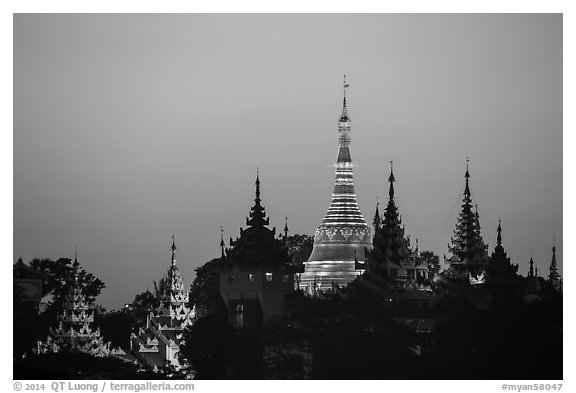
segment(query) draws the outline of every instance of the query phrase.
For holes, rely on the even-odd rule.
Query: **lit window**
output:
[[[268,281],[272,281],[273,275],[274,274],[269,272],[267,273],[266,274],[266,280]]]
[[[254,277],[255,277],[253,273],[249,273],[248,276],[250,282],[253,282],[254,281]]]

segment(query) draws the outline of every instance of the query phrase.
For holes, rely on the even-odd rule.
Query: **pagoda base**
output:
[[[309,261],[304,263],[304,272],[300,277],[299,288],[309,295],[313,294],[317,291],[331,291],[336,286],[341,288],[347,285],[363,272],[363,270],[355,270],[355,261]]]

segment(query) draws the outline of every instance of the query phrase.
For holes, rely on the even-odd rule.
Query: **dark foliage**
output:
[[[100,329],[101,334],[105,341],[109,341],[113,347],[120,347],[125,349],[129,348],[129,343],[130,335],[135,325],[135,317],[129,309],[122,309],[105,312],[99,312],[95,314],[95,323]]]
[[[48,275],[46,292],[53,292],[56,306],[60,306],[68,292],[74,282],[74,275],[75,271],[73,265],[73,261],[68,258],[61,258],[56,261],[48,259],[35,259],[30,262],[31,267],[40,271],[44,272]],[[87,300],[93,302],[105,286],[103,282],[92,274],[88,272],[79,265],[77,273],[77,281],[82,287],[83,293],[87,298]]]
[[[195,324],[184,330],[184,335],[185,345],[182,346],[179,353],[181,360],[190,364],[196,373],[196,378],[201,379],[222,379],[226,377],[226,369],[229,362],[229,355],[232,351],[230,344],[231,332],[227,320],[226,314],[222,313],[210,313],[202,318],[198,319]]]
[[[204,264],[196,269],[196,276],[191,286],[190,293],[190,303],[196,306],[196,314],[199,318],[212,313],[225,313],[225,305],[221,297],[219,290],[219,273],[222,261],[219,257]]]
[[[442,323],[433,338],[433,343],[427,356],[436,367],[438,378],[451,379],[562,379],[562,299],[557,297],[528,304],[520,302],[497,308],[481,311],[470,308],[463,308]]]
[[[287,241],[289,253],[295,266],[300,266],[309,259],[313,248],[314,237],[304,234],[295,234],[288,237],[288,241]]]
[[[94,357],[86,354],[75,352],[68,352],[66,353],[54,353],[30,356],[24,359],[18,360],[14,362],[14,367],[13,378],[19,380],[67,380],[86,379],[90,380],[109,379],[118,379],[122,380],[139,379],[158,379],[164,376],[149,372],[140,372],[136,366],[131,363],[125,362],[119,359]]]

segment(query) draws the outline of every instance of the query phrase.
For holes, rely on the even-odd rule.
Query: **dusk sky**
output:
[[[170,263],[171,234],[176,234],[177,261],[187,286],[194,278],[194,268],[219,255],[220,227],[225,229],[225,240],[238,236],[253,203],[256,166],[260,169],[262,200],[272,224],[280,233],[287,215],[290,233],[313,234],[329,207],[338,146],[337,126],[342,104],[342,76],[346,74],[350,87],[346,96],[352,125],[352,154],[357,200],[366,221],[372,224],[377,196],[386,205],[390,160],[394,161],[396,201],[408,234],[419,241],[420,250],[431,250],[443,258],[462,202],[467,155],[470,159],[472,199],[478,206],[484,239],[493,251],[499,217],[502,221],[504,247],[522,275],[527,273],[531,250],[540,275],[548,277],[554,233],[560,273],[563,269],[562,196],[562,14],[121,14],[15,14],[14,19],[14,79],[13,264],[18,259],[73,257],[76,244],[80,264],[107,284],[97,302],[108,308],[119,308],[162,277]]]

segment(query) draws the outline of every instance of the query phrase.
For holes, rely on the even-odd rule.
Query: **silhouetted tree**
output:
[[[297,266],[302,266],[303,263],[307,261],[310,256],[312,251],[314,238],[312,236],[304,234],[295,234],[288,237],[288,241],[287,241],[289,252],[293,263]]]
[[[225,313],[211,313],[199,319],[191,326],[190,326],[183,331],[183,336],[185,343],[181,348],[179,354],[181,361],[189,363],[196,373],[196,378],[201,379],[221,379],[225,378],[230,359],[229,354],[233,353],[235,349],[231,347],[231,340],[230,327],[227,321],[227,317]]]
[[[111,342],[112,347],[121,347],[125,349],[129,348],[129,341],[132,330],[136,325],[136,320],[132,312],[128,307],[123,309],[110,311],[101,310],[95,313],[95,323],[99,327],[104,340]]]
[[[419,253],[422,259],[427,265],[430,273],[430,277],[432,277],[437,274],[438,274],[440,268],[440,264],[439,257],[436,255],[431,251],[423,251]]]
[[[211,313],[225,313],[225,305],[219,291],[219,273],[223,262],[219,257],[204,264],[196,269],[196,276],[192,283],[190,291],[190,303],[196,307],[196,315],[199,318]]]

